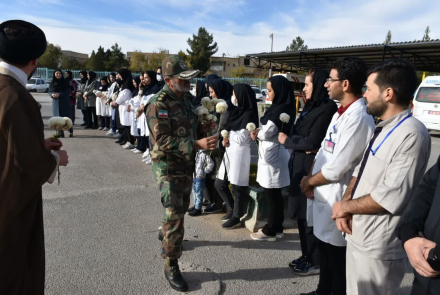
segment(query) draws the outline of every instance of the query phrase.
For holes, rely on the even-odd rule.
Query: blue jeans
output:
[[[205,179],[193,179],[193,189],[194,203],[195,209],[200,210],[202,209],[202,205],[204,200],[204,193]]]

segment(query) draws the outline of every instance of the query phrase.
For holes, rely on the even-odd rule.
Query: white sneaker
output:
[[[151,159],[152,158],[147,158],[145,162],[144,163],[148,165],[151,165],[152,164]]]
[[[250,236],[253,240],[264,241],[276,241],[276,236],[273,237],[265,235],[262,231],[262,229],[259,229],[258,232],[250,234]]]
[[[284,237],[284,233],[277,233],[276,236],[277,239],[280,239]]]
[[[142,154],[143,152],[139,150],[136,150],[132,152],[135,154]]]
[[[137,148],[135,148],[131,150],[133,152],[137,151]]]
[[[147,157],[146,159],[142,159],[143,164],[144,163],[148,161],[149,159]]]
[[[115,133],[111,130],[105,134],[108,136],[112,136],[116,134],[117,133]]]
[[[126,149],[133,149],[135,146],[129,143],[127,143],[127,145],[122,148]]]
[[[144,153],[142,157],[145,158],[149,157],[150,156],[150,152],[148,148]]]
[[[106,127],[102,130],[105,131],[109,131],[110,129]]]

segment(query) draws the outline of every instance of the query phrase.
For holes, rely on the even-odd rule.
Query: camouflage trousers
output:
[[[162,257],[176,259],[180,258],[182,254],[182,243],[184,235],[184,216],[190,204],[190,196],[192,188],[192,175],[171,175],[163,176],[158,178],[161,199],[164,209],[164,217],[162,227],[163,238],[162,245]]]

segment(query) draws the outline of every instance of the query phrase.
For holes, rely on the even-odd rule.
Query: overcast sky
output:
[[[156,51],[160,48],[168,49],[172,54],[187,49],[187,39],[197,32],[199,27],[204,27],[212,34],[219,47],[217,55],[225,54],[231,56],[270,51],[270,34],[274,33],[274,51],[283,51],[295,36],[301,36],[310,48],[314,48],[379,43],[384,41],[388,30],[392,31],[392,42],[414,41],[422,38],[426,25],[430,26],[432,39],[440,39],[440,6],[433,1],[383,0],[358,1],[336,0],[329,1],[317,0],[280,0],[276,1],[220,0],[169,0],[165,1],[131,0],[0,0],[0,22],[12,19],[21,19],[32,22],[43,29],[49,42],[60,45],[64,50],[70,50],[89,54],[101,45],[106,49],[117,42],[124,52],[138,50],[145,52]]]

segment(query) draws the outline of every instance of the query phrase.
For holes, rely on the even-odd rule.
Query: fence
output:
[[[36,73],[35,71],[34,76],[43,78],[45,80],[52,79],[54,71],[56,71],[54,69],[42,68],[37,68]],[[97,75],[97,77],[102,77],[107,76],[112,72],[104,71],[94,71]],[[72,74],[73,74],[73,78],[78,79],[80,78],[80,71],[78,70],[71,70]],[[140,73],[132,73],[133,77],[134,76],[140,75]]]

